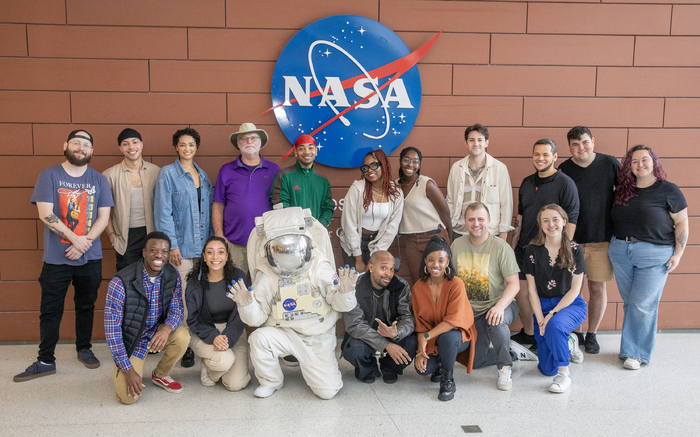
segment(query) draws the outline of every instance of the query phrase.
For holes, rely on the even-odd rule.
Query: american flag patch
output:
[[[339,280],[339,276],[338,276],[337,272],[336,272],[333,277],[334,280]]]

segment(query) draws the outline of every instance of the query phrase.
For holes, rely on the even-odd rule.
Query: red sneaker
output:
[[[168,376],[161,378],[156,376],[154,371],[152,374],[152,380],[154,384],[160,387],[169,392],[176,393],[182,393],[183,389],[182,385],[174,380],[172,377]]]

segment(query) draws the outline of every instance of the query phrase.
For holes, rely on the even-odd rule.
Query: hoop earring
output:
[[[445,276],[449,276],[451,271],[449,266],[448,265],[445,272]]]
[[[427,276],[428,274],[427,266],[424,266],[424,271]]]

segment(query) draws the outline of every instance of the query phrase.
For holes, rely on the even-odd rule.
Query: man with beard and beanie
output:
[[[388,251],[376,251],[369,259],[367,272],[358,279],[355,290],[358,306],[343,315],[346,329],[345,337],[341,349],[343,357],[355,367],[355,377],[363,382],[372,384],[380,374],[386,384],[395,383],[405,367],[411,363],[416,354],[417,340],[414,334],[415,322],[411,306],[411,288],[404,279],[394,275],[395,259]],[[382,358],[375,359],[378,353]]]
[[[292,206],[297,206],[310,209],[313,217],[317,219],[323,226],[328,227],[332,219],[335,207],[330,190],[331,186],[327,178],[315,168],[314,163],[317,152],[316,140],[311,136],[304,134],[296,139],[294,152],[297,161],[295,165],[279,170],[270,193],[271,201],[275,209],[286,208]]]
[[[114,383],[117,398],[124,404],[132,404],[139,398],[145,386],[142,379],[146,353],[164,351],[163,355],[151,376],[152,382],[168,392],[180,393],[184,388],[170,376],[171,370],[187,349],[190,339],[188,329],[182,326],[184,315],[181,281],[178,271],[169,261],[171,242],[167,234],[155,231],[146,236],[141,259],[118,272],[109,284],[106,299],[104,318],[106,339],[114,360]]]
[[[91,341],[95,303],[102,276],[102,249],[99,237],[107,225],[113,201],[108,182],[104,176],[88,166],[93,153],[93,138],[86,130],[77,130],[70,133],[63,147],[66,161],[43,170],[39,176],[30,202],[38,207],[39,218],[45,223],[44,240],[43,267],[39,279],[41,287],[40,322],[40,344],[38,359],[24,371],[13,378],[14,382],[22,382],[56,373],[55,347],[59,339],[59,328],[63,314],[65,297],[70,284],[74,287],[76,345],[78,360],[91,369],[99,367],[100,363],[91,350]]]
[[[147,234],[155,230],[153,207],[155,188],[160,167],[142,159],[143,145],[141,134],[132,128],[125,128],[118,136],[118,148],[125,157],[122,162],[104,171],[103,174],[109,182],[115,205],[106,229],[109,240],[115,249],[117,262],[116,267],[118,271],[139,260],[142,256],[143,243]]]

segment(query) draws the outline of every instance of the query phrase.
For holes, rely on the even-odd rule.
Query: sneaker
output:
[[[536,344],[536,341],[534,335],[529,335],[525,333],[524,329],[521,328],[520,332],[511,336],[511,340],[512,340],[520,344]]]
[[[207,367],[206,367],[204,363],[204,359],[202,359],[201,362],[200,367],[201,365],[200,378],[201,384],[206,387],[212,387],[216,385],[216,382],[209,377],[209,372]]]
[[[297,367],[299,366],[299,362],[296,358],[296,357],[292,355],[289,355],[282,358],[282,362],[289,367]]]
[[[177,382],[169,375],[161,378],[156,376],[154,371],[152,374],[152,380],[154,384],[160,387],[169,392],[176,393],[182,393],[183,389],[182,385]]]
[[[95,356],[91,349],[83,349],[77,352],[77,357],[80,362],[84,364],[87,368],[91,369],[95,369],[100,367],[100,362]]]
[[[389,368],[383,367],[381,370],[383,381],[387,384],[392,384],[397,382],[398,378],[398,374]]]
[[[186,351],[181,360],[181,365],[184,369],[185,368],[193,367],[195,363],[195,356],[194,351],[190,348],[188,347]]]
[[[513,340],[510,340],[510,350],[514,352],[517,361],[538,361],[537,355],[530,350]]]
[[[598,354],[600,350],[600,347],[598,343],[596,338],[596,334],[594,333],[587,332],[584,343],[583,342],[585,349],[586,353],[593,354]]]
[[[56,367],[55,363],[47,364],[40,361],[37,361],[25,369],[25,371],[21,373],[14,376],[13,379],[14,382],[23,382],[31,380],[37,378],[54,374],[56,373]]]
[[[553,381],[548,390],[553,393],[564,393],[570,388],[571,384],[571,379],[569,375],[565,373],[561,372],[555,376]]]
[[[579,345],[583,345],[585,342],[585,338],[583,333],[581,332],[573,332],[577,337]]]
[[[568,342],[569,344],[569,348],[571,352],[570,363],[580,364],[584,361],[584,357],[583,353],[579,348],[578,336],[571,334],[570,333]]]
[[[634,370],[639,370],[641,365],[640,361],[634,358],[629,357],[625,359],[623,366],[625,369]]]
[[[506,391],[510,390],[512,387],[511,366],[504,366],[498,370],[498,376],[497,387],[499,390]]]
[[[261,385],[255,389],[254,394],[255,397],[261,398],[265,398],[271,396],[274,392],[283,388],[283,382],[276,386],[269,386]]]

